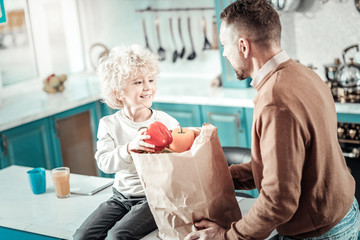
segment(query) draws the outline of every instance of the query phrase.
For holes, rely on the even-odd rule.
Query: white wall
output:
[[[283,26],[283,46],[288,52],[291,57],[298,60],[305,65],[312,64],[317,68],[316,72],[325,80],[324,67],[325,64],[333,63],[334,58],[338,58],[342,59],[342,51],[347,47],[354,44],[360,44],[360,12],[357,11],[353,0],[330,0],[324,4],[317,0],[303,0],[303,3],[295,13],[287,13],[281,14],[281,18]],[[360,64],[360,54],[356,54],[354,49],[347,54],[347,58],[355,55],[357,60]]]
[[[102,42],[110,48],[118,44],[129,44],[136,43],[145,45],[141,22],[142,18],[145,17],[150,44],[153,50],[158,50],[158,43],[155,32],[154,20],[157,15],[160,20],[160,29],[163,47],[167,50],[167,61],[162,63],[162,71],[169,72],[199,72],[220,71],[220,55],[216,50],[202,51],[203,39],[203,34],[201,26],[201,19],[204,15],[207,20],[207,36],[211,40],[212,31],[211,22],[215,11],[193,12],[182,12],[138,13],[134,11],[148,7],[159,8],[214,7],[214,0],[79,0],[78,2],[81,18],[83,29],[86,60],[88,61],[88,50],[93,43]],[[330,0],[323,5],[320,0],[304,0],[296,12],[281,13],[280,17],[283,25],[282,46],[289,54],[293,58],[298,60],[305,65],[313,64],[317,68],[316,72],[325,80],[324,65],[333,62],[334,58],[341,58],[343,49],[355,43],[360,44],[360,14],[356,9],[353,0]],[[174,64],[169,60],[174,49],[170,35],[168,17],[176,18],[181,16],[182,26],[187,51],[186,56],[190,53],[190,45],[186,22],[187,17],[191,17],[192,25],[192,31],[198,57],[193,61],[178,61]],[[176,26],[175,33],[177,40],[178,49],[180,49],[180,43]],[[355,51],[351,51],[348,56],[353,55]]]
[[[182,74],[189,72],[207,74],[211,72],[215,74],[221,72],[220,59],[220,55],[218,50],[212,50],[202,51],[204,41],[204,37],[201,22],[203,16],[206,18],[207,36],[212,42],[212,21],[216,10],[196,11],[168,12],[150,12],[140,13],[135,11],[149,7],[156,9],[177,8],[214,7],[214,0],[208,0],[138,0],[134,1],[130,0],[88,0],[84,1],[78,1],[78,7],[80,11],[81,20],[83,28],[85,51],[87,55],[85,60],[89,61],[89,50],[91,45],[95,43],[100,42],[110,48],[116,45],[123,44],[132,44],[136,43],[145,46],[145,42],[142,25],[142,19],[146,19],[146,25],[150,46],[152,50],[157,52],[159,45],[155,30],[154,19],[159,18],[160,35],[162,46],[166,51],[166,61],[161,63],[163,72],[169,72]],[[178,52],[182,48],[177,25],[177,19],[181,17],[182,29],[182,33],[185,43],[185,47],[186,51],[184,59],[172,63],[172,55],[175,49],[170,33],[169,18],[173,18],[174,33]],[[197,56],[193,61],[184,60],[191,52],[191,47],[187,24],[188,16],[191,20],[191,30]]]

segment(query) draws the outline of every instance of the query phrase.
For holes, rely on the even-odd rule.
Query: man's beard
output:
[[[234,70],[235,72],[236,78],[241,81],[246,79],[247,77],[245,75],[243,70]]]

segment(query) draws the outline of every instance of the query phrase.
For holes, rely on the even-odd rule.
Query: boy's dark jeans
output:
[[[107,201],[101,204],[84,222],[77,230],[73,236],[75,240],[82,239],[86,240],[99,239],[136,240],[140,239],[157,228],[157,227],[145,197],[126,197],[119,192],[113,187],[113,196]]]

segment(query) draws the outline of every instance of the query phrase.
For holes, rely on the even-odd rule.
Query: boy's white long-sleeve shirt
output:
[[[134,122],[127,118],[122,110],[119,110],[118,112],[100,119],[97,136],[97,150],[95,154],[95,158],[98,166],[104,173],[115,173],[115,180],[113,186],[114,187],[125,196],[144,196],[145,194],[132,159],[127,150],[127,144],[133,140],[137,136],[139,127],[147,127],[152,123],[156,121],[161,121],[169,130],[178,127],[178,121],[169,115],[161,111],[153,110],[152,116],[147,121],[141,122]]]

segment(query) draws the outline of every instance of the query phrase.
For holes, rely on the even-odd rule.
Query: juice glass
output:
[[[66,198],[70,196],[70,181],[69,183],[70,175],[70,169],[67,167],[59,167],[51,170],[51,174],[57,198]]]

